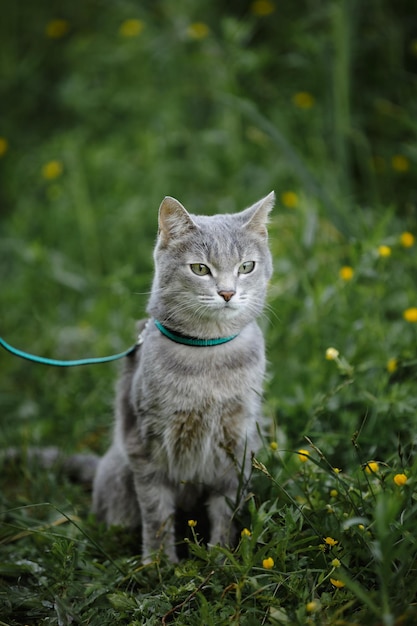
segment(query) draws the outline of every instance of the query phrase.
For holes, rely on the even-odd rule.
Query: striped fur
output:
[[[224,345],[199,347],[178,344],[161,334],[154,324],[148,324],[143,334],[143,344],[135,354],[126,358],[125,370],[119,382],[113,443],[99,463],[93,490],[93,511],[108,524],[120,524],[127,527],[142,526],[143,560],[148,562],[155,551],[163,548],[171,560],[177,560],[174,531],[174,517],[177,506],[188,511],[204,492],[211,526],[210,544],[228,543],[232,536],[230,501],[235,503],[240,476],[248,474],[251,454],[257,447],[265,362],[263,336],[255,320],[263,308],[267,284],[272,272],[272,263],[267,241],[266,222],[274,201],[273,193],[244,211],[235,215],[191,216],[178,201],[168,197],[162,202],[159,213],[159,232],[154,254],[155,272],[148,313],[168,328],[189,336],[207,339],[238,334],[236,338]],[[190,266],[194,264],[204,264],[210,271],[198,276]],[[251,272],[242,271],[242,263],[255,261]],[[228,301],[222,296],[223,292],[233,295]]]

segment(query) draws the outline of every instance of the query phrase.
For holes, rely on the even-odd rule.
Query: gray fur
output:
[[[60,470],[70,478],[87,486],[90,486],[94,478],[99,460],[98,456],[94,454],[77,453],[67,457],[62,450],[55,446],[41,447],[30,447],[26,449],[11,447],[0,453],[0,464],[4,463],[8,464],[24,460],[30,465],[38,465],[46,469]]]
[[[235,215],[191,216],[177,200],[165,197],[159,211],[159,233],[154,253],[155,273],[148,310],[151,319],[142,333],[143,343],[136,353],[126,359],[126,368],[119,382],[113,443],[99,463],[93,487],[93,511],[108,524],[121,524],[127,527],[142,525],[144,562],[149,561],[153,553],[162,547],[170,559],[175,561],[174,513],[176,507],[190,508],[203,491],[208,493],[208,513],[211,523],[210,544],[225,544],[230,540],[231,514],[228,501],[235,502],[241,470],[248,474],[251,454],[257,447],[265,362],[263,336],[254,319],[262,312],[268,281],[272,272],[272,262],[268,247],[266,226],[268,215],[274,204],[274,193],[242,212]],[[235,339],[223,345],[204,347],[181,345],[162,335],[153,323],[155,318],[171,330],[202,339],[224,337],[239,333]],[[201,276],[194,274],[190,266],[197,263],[207,265],[211,273]],[[241,263],[255,260],[255,269],[249,273],[237,273]],[[228,302],[222,294],[233,293]]]

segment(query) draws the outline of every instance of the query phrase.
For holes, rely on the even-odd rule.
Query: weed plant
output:
[[[90,494],[56,469],[41,468],[26,455],[30,446],[58,445],[65,451],[103,452],[109,440],[116,366],[103,365],[65,370],[32,365],[4,353],[0,355],[1,448],[18,447],[22,457],[14,463],[2,461],[0,507],[0,625],[80,624],[287,625],[412,626],[417,623],[416,468],[417,397],[416,194],[417,45],[414,2],[323,0],[230,2],[103,2],[29,2],[5,0],[0,23],[1,115],[0,124],[0,272],[1,336],[23,350],[66,360],[121,352],[134,341],[134,319],[143,317],[150,286],[158,204],[165,195],[174,195],[195,213],[234,212],[275,189],[278,200],[269,230],[275,270],[262,323],[267,340],[269,365],[264,407],[267,425],[262,448],[253,460],[252,488],[236,518],[240,534],[236,548],[205,547],[200,519],[185,520],[180,538],[189,555],[174,566],[158,554],[151,565],[141,566],[139,537],[99,526],[89,515]]]

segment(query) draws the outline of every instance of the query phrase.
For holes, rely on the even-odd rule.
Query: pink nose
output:
[[[218,291],[219,295],[228,303],[235,294],[235,291]]]

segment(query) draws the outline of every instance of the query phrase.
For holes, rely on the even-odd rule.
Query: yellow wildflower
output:
[[[417,321],[417,307],[413,307],[406,309],[403,313],[403,318],[408,322],[412,323],[416,323]]]
[[[335,489],[331,489],[330,492],[330,496],[334,498],[338,496],[338,491]]]
[[[282,203],[285,207],[290,208],[295,208],[297,207],[299,203],[299,199],[297,194],[293,191],[286,191],[282,193],[281,198]]]
[[[48,38],[55,39],[59,39],[65,36],[69,30],[69,21],[62,19],[55,19],[48,22],[45,28],[45,33]]]
[[[243,528],[243,530],[241,532],[241,537],[251,537],[251,531],[248,529],[247,528]]]
[[[312,108],[315,104],[315,100],[314,96],[310,93],[305,91],[301,91],[294,94],[292,97],[293,104],[298,108],[307,110]]]
[[[122,22],[119,28],[119,34],[123,37],[129,38],[138,36],[142,32],[144,28],[144,24],[140,19],[131,18],[133,19],[128,19]]]
[[[379,466],[378,462],[374,461],[369,461],[365,466],[365,472],[369,474],[374,474],[378,471],[379,467]]]
[[[327,537],[325,537],[324,540],[327,545],[331,547],[334,547],[338,542],[338,540],[336,540],[333,538],[329,536]]]
[[[310,454],[309,450],[301,449],[299,450],[298,451],[298,457],[300,461],[304,463],[305,462],[307,461]]]
[[[409,232],[403,232],[400,237],[400,242],[403,247],[408,248],[413,246],[415,242],[415,238],[413,234]]]
[[[274,566],[274,561],[271,556],[262,560],[262,566],[266,569],[272,569]]]
[[[325,358],[328,360],[335,360],[337,359],[339,355],[339,351],[333,347],[328,347],[325,354]]]
[[[268,0],[255,0],[251,5],[250,9],[251,13],[257,16],[263,17],[272,14],[275,10],[275,5],[272,1]]]
[[[410,167],[410,164],[408,158],[403,155],[399,154],[392,156],[391,163],[391,165],[393,170],[399,173],[403,173],[408,171]]]
[[[188,526],[191,528],[193,528],[197,526],[197,521],[192,519],[188,520]]]
[[[345,585],[346,584],[342,581],[337,579],[331,578],[330,579],[331,584],[337,588],[343,588]]]
[[[204,39],[208,37],[210,33],[210,29],[205,23],[201,22],[196,22],[189,25],[187,29],[187,33],[189,37],[196,40],[200,40]]]
[[[341,563],[339,559],[335,558],[331,561],[331,565],[335,568],[336,568],[340,567]]]
[[[274,451],[276,451],[278,448],[278,443],[276,441],[272,441],[270,444],[270,449]]]
[[[393,478],[394,483],[398,486],[402,486],[405,485],[408,479],[406,475],[403,473],[398,473],[400,474],[396,474]]]
[[[339,474],[343,471],[339,468],[335,467],[332,468],[333,470],[336,474]]]
[[[391,249],[389,246],[385,245],[380,245],[378,248],[378,253],[380,257],[389,257],[391,254]]]
[[[362,524],[358,524],[358,526],[359,530],[363,531],[365,530],[365,526]]]
[[[4,156],[4,155],[8,150],[9,145],[7,139],[3,138],[5,137],[0,137],[0,157]]]
[[[397,370],[398,366],[398,360],[395,358],[393,357],[389,359],[386,365],[386,368],[389,373],[393,373]]]
[[[353,279],[354,271],[351,266],[344,266],[340,268],[339,272],[339,276],[342,280],[347,282]]]
[[[53,160],[46,163],[42,168],[42,176],[47,180],[53,180],[57,178],[62,174],[63,170],[63,166],[61,162],[57,160]]]
[[[306,610],[308,613],[312,613],[316,612],[320,609],[320,605],[319,601],[315,600],[312,600],[306,604]]]
[[[246,135],[250,141],[260,145],[265,145],[268,143],[269,139],[268,135],[261,130],[255,126],[252,125],[247,127],[246,131]]]

